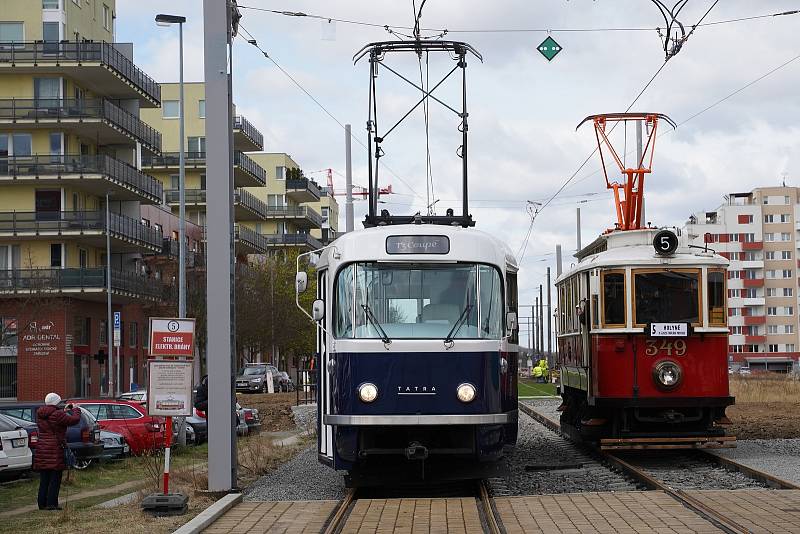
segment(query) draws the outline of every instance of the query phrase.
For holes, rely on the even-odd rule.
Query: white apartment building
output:
[[[798,255],[800,249],[800,187],[766,187],[755,189],[748,193],[733,193],[725,196],[725,203],[713,211],[696,213],[687,221],[685,232],[690,244],[701,246],[705,244],[730,260],[728,272],[729,362],[761,370],[788,371],[800,359],[798,329]]]

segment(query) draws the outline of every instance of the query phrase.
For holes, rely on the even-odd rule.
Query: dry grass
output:
[[[239,439],[238,449],[239,479],[240,485],[246,485],[273,470],[290,459],[308,444],[309,438],[302,436],[297,443],[285,446],[277,444],[263,433]]]
[[[732,375],[729,380],[731,393],[736,399],[736,403],[758,403],[777,402],[796,403],[800,402],[800,381],[791,375],[763,374],[756,374],[748,376],[740,376]]]

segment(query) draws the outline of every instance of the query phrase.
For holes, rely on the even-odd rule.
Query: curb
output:
[[[217,519],[234,506],[242,501],[244,495],[240,493],[234,493],[226,495],[198,515],[173,533],[174,534],[198,534],[211,525]]]

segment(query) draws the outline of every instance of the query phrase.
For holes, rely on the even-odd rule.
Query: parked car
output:
[[[29,444],[29,438],[28,434],[24,428],[6,416],[0,415],[0,474],[4,475],[19,473],[31,469],[33,456]]]
[[[248,429],[248,433],[256,434],[260,432],[262,427],[262,423],[260,418],[258,409],[250,408],[243,408],[244,420],[247,425]]]
[[[750,375],[751,373],[751,369],[747,367],[741,367],[739,370],[739,374],[742,375]]]
[[[105,460],[114,460],[123,458],[130,453],[130,447],[127,443],[124,436],[118,433],[107,430],[101,430],[100,434],[104,449],[102,458]]]
[[[186,424],[186,445],[196,445],[196,435],[192,425]],[[173,428],[172,443],[176,445],[178,441],[179,429],[179,418],[173,418],[172,423]]]
[[[29,447],[35,455],[35,449],[38,442],[38,425],[35,423],[21,419],[11,416],[6,415],[2,417],[8,418],[14,423],[20,426],[26,431],[28,435]]]
[[[249,434],[249,427],[246,422],[244,409],[237,401],[236,406],[236,420],[237,428],[236,426],[237,435],[242,436]]]
[[[291,378],[287,372],[281,371],[279,374],[280,391],[285,392],[290,392],[295,391],[295,386]]]
[[[280,383],[279,372],[277,368],[270,364],[256,363],[246,364],[239,374],[236,378],[236,391],[265,393],[268,389],[267,381],[269,376],[272,376],[273,387],[275,392],[280,391]]]
[[[88,467],[93,460],[100,458],[103,454],[103,444],[100,438],[100,426],[92,414],[81,410],[81,421],[67,428],[65,439],[76,458],[76,469],[82,469]],[[0,414],[11,416],[38,425],[37,418],[37,409],[45,404],[37,402],[29,403],[0,404]],[[62,407],[66,404],[62,402],[58,407]]]
[[[102,429],[109,430],[123,435],[130,448],[132,453],[138,455],[149,452],[162,449],[165,443],[166,427],[164,417],[148,416],[145,408],[137,402],[106,399],[90,400],[79,399],[72,402],[76,405],[87,411],[96,418]]]
[[[122,393],[116,400],[122,400],[134,402],[138,402],[141,404],[146,405],[147,401],[147,390],[141,390],[139,391]]]

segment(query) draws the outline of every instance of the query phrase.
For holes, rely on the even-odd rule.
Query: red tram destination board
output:
[[[194,353],[194,341],[195,319],[161,318],[150,318],[150,356],[171,356],[192,357]]]

